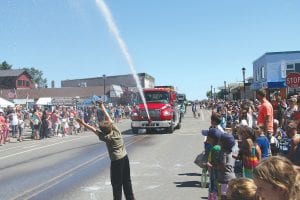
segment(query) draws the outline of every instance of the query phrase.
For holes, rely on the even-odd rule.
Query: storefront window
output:
[[[300,63],[295,63],[295,72],[296,72],[300,73]]]

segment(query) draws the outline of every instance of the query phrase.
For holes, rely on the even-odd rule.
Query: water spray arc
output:
[[[96,3],[98,7],[103,15],[110,31],[116,40],[128,64],[133,75],[135,81],[137,85],[138,90],[144,104],[148,119],[150,120],[150,118],[147,105],[146,102],[141,85],[135,69],[134,66],[133,61],[130,55],[126,45],[124,41],[120,35],[118,28],[115,23],[112,15],[108,7],[103,0],[96,0]]]

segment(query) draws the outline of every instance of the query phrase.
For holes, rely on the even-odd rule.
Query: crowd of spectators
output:
[[[82,118],[87,124],[96,125],[104,119],[102,111],[95,105],[93,106],[78,107],[72,106],[57,106],[47,107],[35,106],[31,109],[27,109],[24,107],[18,105],[14,107],[0,108],[0,146],[14,140],[21,142],[24,140],[24,131],[30,130],[31,134],[31,139],[38,140],[56,136],[61,137],[76,134],[85,130],[76,122],[75,118]],[[114,106],[110,104],[106,104],[106,108],[112,119],[118,124],[123,118],[130,118],[131,110],[131,106],[125,105],[127,106],[119,105]]]
[[[200,107],[212,109],[211,122],[209,129],[201,132],[205,137],[204,145],[206,154],[203,168],[207,168],[209,172],[209,185],[208,200],[221,199],[238,199],[242,197],[236,193],[243,191],[253,197],[244,199],[272,199],[293,200],[300,199],[300,181],[299,177],[300,157],[300,95],[292,95],[285,99],[281,97],[280,93],[274,93],[269,101],[264,90],[260,90],[256,92],[256,101],[244,100],[236,101],[212,100],[200,102]],[[239,196],[239,198],[234,198],[234,196]],[[232,192],[238,188],[238,191]]]

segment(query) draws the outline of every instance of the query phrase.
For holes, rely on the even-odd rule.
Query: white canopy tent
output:
[[[15,99],[12,101],[16,104],[23,104],[24,105],[28,103],[34,103],[34,99]]]
[[[14,107],[15,106],[14,103],[11,102],[7,100],[0,97],[0,107],[7,108],[5,107],[11,106],[9,107]]]
[[[51,105],[52,103],[52,98],[50,97],[42,97],[38,99],[36,103],[38,105]]]

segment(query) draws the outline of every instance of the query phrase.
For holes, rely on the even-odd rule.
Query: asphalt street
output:
[[[27,139],[23,142],[10,143],[0,147],[0,197],[4,200],[21,199],[78,200],[88,199],[93,200],[112,200],[112,191],[110,183],[110,163],[105,144],[99,140],[91,131],[78,134],[66,137],[55,137],[36,141]],[[148,134],[140,133],[135,135],[130,131],[130,119],[125,119],[117,125],[122,131],[130,161],[132,182],[135,195],[137,200],[182,200],[207,199],[207,188],[200,188],[201,169],[193,163],[195,158],[203,149],[203,137],[200,129],[207,129],[209,125],[210,111],[201,109],[199,118],[193,118],[190,106],[183,120],[181,129],[177,130],[172,134],[164,134],[158,133]]]

